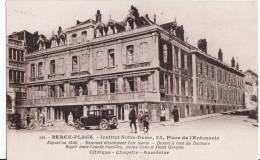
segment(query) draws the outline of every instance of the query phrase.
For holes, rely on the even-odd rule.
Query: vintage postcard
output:
[[[104,0],[96,1],[75,1],[69,0],[29,1],[6,0],[6,72],[7,160],[25,159],[30,160],[83,160],[87,159],[94,160],[108,159],[121,160],[190,160],[255,160],[259,158],[258,143],[258,55],[257,1],[172,1],[168,0],[154,1],[141,0],[137,1]]]

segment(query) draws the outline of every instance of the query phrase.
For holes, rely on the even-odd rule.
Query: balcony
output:
[[[9,88],[22,88],[26,86],[22,83],[10,82],[9,83]]]
[[[151,62],[145,62],[141,63],[127,64],[125,65],[125,69],[129,69],[143,67],[150,66]]]
[[[60,79],[64,77],[65,73],[59,74],[53,73],[55,74],[49,74],[48,77],[49,80]]]
[[[72,97],[68,97],[50,98],[32,99],[28,99],[26,103],[26,105],[33,106],[57,106],[76,105],[80,105],[99,104],[111,104],[120,103],[139,102],[155,100],[156,100],[158,93],[154,92],[131,92],[127,93],[118,93],[112,94],[92,95],[76,96]]]
[[[71,76],[75,76],[84,75],[89,75],[90,74],[89,71],[73,71],[72,73],[71,71]]]
[[[9,66],[18,67],[24,68],[25,66],[25,62],[23,61],[21,61],[9,60],[9,64],[8,62]]]
[[[19,46],[23,46],[23,41],[19,40],[12,39],[8,39],[8,44]]]
[[[29,81],[36,81],[36,77],[35,76],[33,77],[28,78],[31,80]]]
[[[43,80],[45,78],[43,76],[39,76],[38,78],[37,76],[37,80]]]

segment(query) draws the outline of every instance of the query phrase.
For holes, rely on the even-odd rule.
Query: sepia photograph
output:
[[[259,160],[258,141],[258,32],[257,1],[176,1],[164,0],[158,1],[138,0],[101,0],[97,1],[91,0],[49,0],[45,1],[19,0],[6,0],[6,52],[5,56],[6,87],[6,154],[8,160],[26,159],[31,160],[65,160],[69,159],[114,160],[175,160],[179,159],[212,160]]]

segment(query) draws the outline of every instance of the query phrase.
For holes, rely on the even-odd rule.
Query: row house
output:
[[[142,111],[148,111],[152,121],[159,121],[161,116],[165,116],[167,120],[171,117],[170,113],[175,105],[179,108],[181,117],[205,114],[210,112],[202,111],[201,106],[206,107],[208,104],[211,109],[213,104],[216,108],[214,112],[220,112],[230,105],[233,107],[241,101],[231,102],[232,98],[240,97],[240,93],[243,89],[231,82],[227,85],[228,80],[223,81],[222,75],[227,72],[230,77],[230,81],[236,81],[238,85],[244,82],[240,79],[243,75],[237,70],[212,57],[205,52],[191,45],[184,41],[184,32],[183,25],[179,26],[176,21],[160,25],[156,24],[156,15],[152,21],[148,15],[140,16],[138,10],[132,5],[129,13],[124,20],[118,22],[109,18],[107,23],[102,22],[102,15],[98,9],[95,20],[91,19],[81,22],[77,20],[76,25],[68,28],[64,31],[59,27],[57,34],[52,34],[51,38],[47,39],[44,35],[39,35],[37,42],[38,45],[36,50],[26,55],[27,69],[26,75],[27,97],[23,104],[16,107],[23,113],[30,113],[35,119],[39,119],[39,114],[43,113],[48,120],[53,121],[67,121],[68,114],[71,112],[75,120],[81,116],[86,114],[87,110],[110,108],[114,110],[119,120],[128,120],[129,108],[134,107],[137,112]],[[231,89],[231,95],[228,99],[223,95],[228,93]],[[218,81],[218,71],[221,71],[221,81]],[[216,98],[220,91],[222,99]],[[222,109],[218,109],[221,103]],[[210,72],[214,70],[214,74]]]

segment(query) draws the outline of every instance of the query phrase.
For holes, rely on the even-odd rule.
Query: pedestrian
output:
[[[132,125],[134,125],[135,131],[136,134],[137,132],[136,119],[137,119],[135,110],[132,106],[131,109],[131,110],[129,114],[130,125],[131,131],[132,133]]]
[[[177,106],[174,106],[174,108],[172,112],[171,112],[173,117],[173,121],[174,121],[173,125],[178,123],[176,122],[179,122],[179,109],[178,111]]]
[[[74,126],[73,120],[73,116],[71,112],[70,112],[68,116],[68,125],[70,126]]]
[[[27,114],[26,119],[26,124],[27,128],[29,128],[30,122],[30,116],[31,115]]]
[[[164,107],[161,109],[160,121],[166,121],[166,111]]]
[[[144,115],[143,116],[143,121],[144,131],[147,132],[148,132],[149,128],[149,115],[147,111],[146,111]]]
[[[143,127],[143,111],[140,111],[138,117],[138,123],[139,129],[141,132],[144,128]]]

